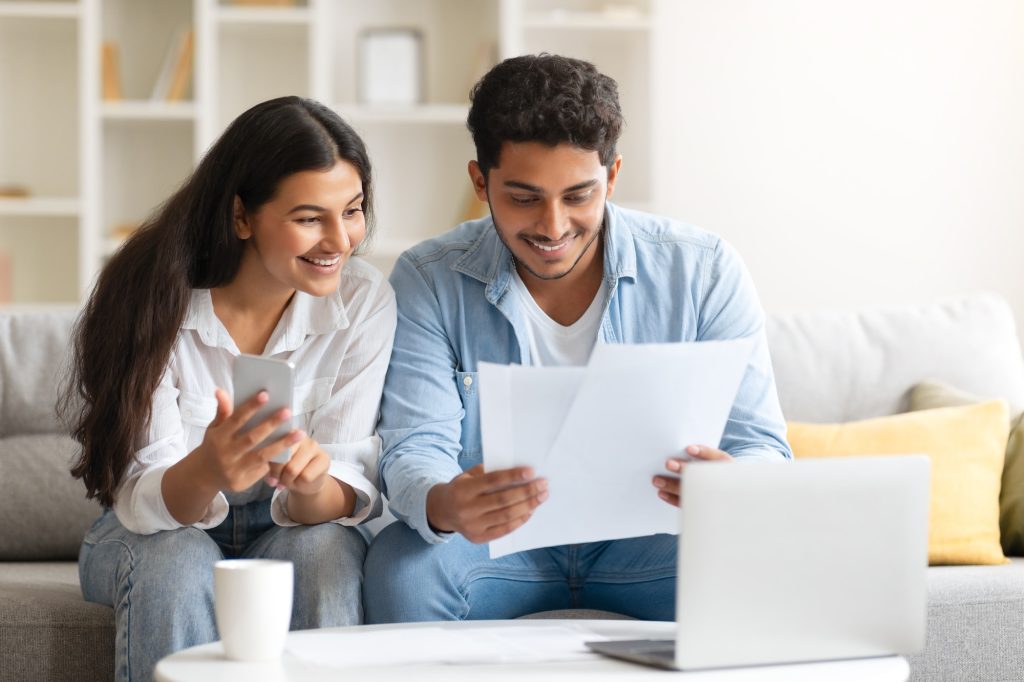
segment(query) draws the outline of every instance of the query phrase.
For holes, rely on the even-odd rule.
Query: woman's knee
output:
[[[361,572],[366,553],[366,542],[358,531],[354,528],[333,523],[324,523],[310,526],[279,527],[273,530],[273,535],[258,552],[260,557],[292,561],[295,565],[296,572],[321,572],[325,570],[335,570],[349,573],[356,569]]]
[[[134,542],[131,549],[133,556],[133,573],[137,574],[132,583],[138,584],[140,580],[170,586],[177,590],[208,592],[212,587],[213,565],[224,557],[216,543],[202,530],[192,527],[186,527],[143,536],[144,540]]]
[[[84,545],[80,560],[80,573],[83,595],[87,600],[111,605],[125,597],[125,593],[130,590],[140,596],[156,594],[182,594],[194,593],[202,597],[211,593],[213,564],[223,557],[214,541],[202,530],[192,527],[186,527],[147,535],[134,534],[128,531],[106,533],[94,542]]]
[[[332,523],[324,523],[313,526],[280,527],[273,530],[273,534],[259,550],[258,555],[262,558],[292,561],[294,568],[294,583],[292,629],[302,629],[354,625],[362,622],[361,594],[363,562],[366,551],[366,544],[359,532],[352,528]]]

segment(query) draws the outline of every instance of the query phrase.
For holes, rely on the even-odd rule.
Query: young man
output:
[[[645,619],[671,620],[675,613],[676,537],[664,535],[538,549],[490,560],[486,543],[521,526],[547,497],[546,483],[527,468],[483,471],[476,371],[480,361],[550,366],[585,365],[595,343],[651,343],[758,337],[719,448],[697,443],[686,449],[693,459],[726,461],[735,457],[790,458],[763,329],[763,314],[749,277],[735,253],[718,237],[668,219],[626,210],[609,203],[622,163],[615,146],[623,125],[616,83],[586,62],[552,55],[510,58],[495,67],[474,87],[468,122],[478,153],[468,170],[477,196],[490,204],[491,217],[463,224],[448,233],[416,246],[401,256],[391,277],[398,304],[398,328],[384,393],[379,430],[384,447],[380,473],[393,511],[401,521],[384,529],[370,547],[365,570],[364,603],[367,622],[510,618],[537,611],[567,608],[605,609]],[[670,459],[665,475],[653,477],[651,493],[677,506],[682,459]]]

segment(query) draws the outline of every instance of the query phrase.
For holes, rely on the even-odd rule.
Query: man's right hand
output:
[[[485,473],[481,464],[445,483],[431,488],[427,496],[427,520],[436,532],[458,532],[474,543],[484,543],[506,535],[525,523],[537,507],[548,498],[547,480],[535,478],[532,468],[522,467]]]

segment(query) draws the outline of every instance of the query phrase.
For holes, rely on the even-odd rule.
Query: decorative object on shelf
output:
[[[13,299],[12,290],[12,265],[10,257],[5,251],[0,250],[0,305],[11,303]]]
[[[112,41],[103,41],[101,46],[102,98],[106,101],[117,101],[123,99],[119,66],[118,45]]]
[[[361,102],[367,104],[397,104],[412,105],[423,101],[423,84],[422,35],[417,29],[381,28],[364,30],[360,39],[359,84]]]
[[[127,222],[116,224],[110,228],[109,233],[110,239],[117,241],[123,241],[132,235],[139,227],[138,223]]]
[[[189,27],[182,27],[171,42],[160,71],[151,93],[150,99],[156,101],[178,101],[183,100],[191,80],[194,39],[194,31]]]
[[[26,186],[14,184],[0,184],[0,198],[26,198],[30,196],[31,192]]]

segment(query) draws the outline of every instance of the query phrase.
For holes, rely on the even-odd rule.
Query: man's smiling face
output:
[[[565,143],[551,146],[535,142],[506,142],[502,147],[498,165],[491,168],[486,180],[476,162],[470,162],[470,174],[478,197],[489,203],[498,235],[513,254],[521,277],[532,276],[542,280],[560,279],[572,272],[584,272],[593,267],[602,268],[595,243],[601,233],[606,201],[612,194],[620,162],[618,157],[610,169],[601,165],[598,153]]]

